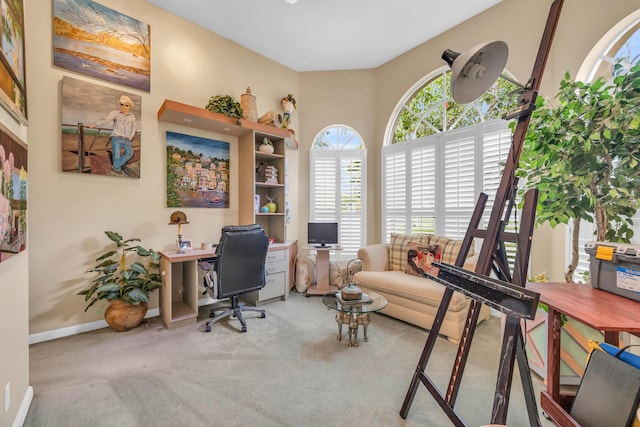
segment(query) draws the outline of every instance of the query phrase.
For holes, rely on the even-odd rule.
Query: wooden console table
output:
[[[640,303],[608,292],[593,288],[590,284],[529,282],[525,288],[540,294],[540,302],[548,305],[547,346],[547,390],[541,393],[541,408],[556,424],[562,427],[581,427],[569,414],[569,409],[573,400],[573,396],[560,393],[560,355],[561,315],[565,315],[595,329],[604,332],[605,342],[619,346],[619,332],[624,331],[636,334],[640,333]]]
[[[338,288],[337,286],[330,285],[329,281],[330,267],[330,251],[341,251],[342,247],[338,245],[329,246],[324,248],[320,248],[312,245],[309,245],[302,248],[305,250],[312,251],[316,251],[317,254],[316,259],[316,285],[310,285],[305,294],[308,296],[315,295],[324,295],[333,292],[337,292]]]

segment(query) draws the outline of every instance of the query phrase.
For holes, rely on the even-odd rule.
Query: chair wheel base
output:
[[[261,317],[260,315],[261,318],[266,318],[266,313],[261,313]]]
[[[241,330],[242,333],[247,332],[247,329],[244,325]]]
[[[205,332],[207,333],[211,332],[211,327],[210,325],[206,325],[205,328]]]

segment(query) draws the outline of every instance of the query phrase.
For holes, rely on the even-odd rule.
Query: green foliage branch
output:
[[[239,126],[241,124],[240,120],[243,116],[243,110],[239,102],[238,102],[232,97],[228,95],[217,95],[212,97],[211,97],[205,109],[214,112],[223,114],[229,117],[236,118],[236,122]]]
[[[600,241],[629,242],[633,235],[631,218],[640,207],[640,87],[640,67],[637,63],[625,71],[619,62],[614,67],[614,79],[610,83],[600,77],[591,83],[576,82],[567,72],[561,82],[555,105],[539,96],[532,116],[516,174],[525,180],[522,193],[533,187],[539,190],[536,223],[548,222],[552,227],[573,222],[572,259],[565,274],[565,281],[572,281],[579,255],[578,239],[581,219],[596,224],[596,239]]]
[[[86,272],[98,274],[91,282],[89,287],[79,292],[78,295],[83,295],[88,303],[85,312],[100,299],[110,300],[121,300],[128,304],[136,305],[149,300],[149,296],[152,291],[161,287],[162,283],[159,273],[160,253],[133,243],[142,241],[138,238],[124,239],[120,234],[110,231],[105,231],[106,236],[115,244],[115,249],[107,251],[97,258],[95,267]],[[136,260],[131,263],[129,257]]]

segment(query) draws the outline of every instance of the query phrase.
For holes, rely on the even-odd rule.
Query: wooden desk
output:
[[[604,332],[605,342],[615,345],[619,345],[619,332],[624,331],[636,334],[640,333],[640,303],[608,292],[593,288],[590,284],[560,283],[536,283],[527,283],[526,288],[540,294],[540,302],[549,306],[547,328],[547,390],[541,393],[541,408],[556,424],[562,427],[569,426],[581,427],[568,413],[574,396],[560,394],[560,355],[561,315],[563,314],[591,327]]]
[[[160,316],[167,328],[197,323],[198,307],[198,271],[197,260],[201,258],[215,257],[216,253],[214,248],[208,250],[194,249],[188,250],[183,253],[177,253],[177,251],[160,251],[161,258],[160,263],[160,272],[164,285],[161,290],[159,298],[159,306]]]

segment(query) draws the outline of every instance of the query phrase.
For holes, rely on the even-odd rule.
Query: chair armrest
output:
[[[388,270],[388,245],[384,243],[376,244],[363,247],[358,250],[358,258],[362,260],[362,270],[367,271],[384,271]]]

